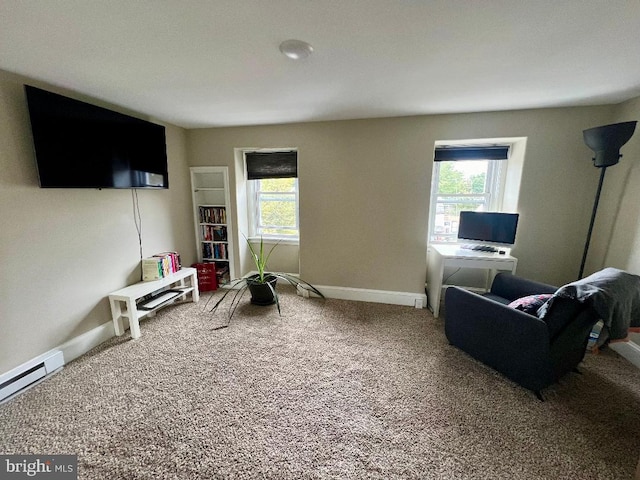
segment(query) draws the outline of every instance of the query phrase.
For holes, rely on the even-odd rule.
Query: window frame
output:
[[[485,197],[485,201],[477,204],[482,204],[486,205],[486,211],[501,211],[504,192],[504,181],[506,174],[508,160],[495,160],[487,159],[485,160],[466,160],[469,161],[487,161],[488,165],[485,183],[485,192],[478,194],[441,194],[437,191],[439,184],[441,164],[449,162],[457,162],[465,160],[454,160],[434,161],[432,176],[432,181],[430,195],[430,203],[428,229],[428,243],[439,244],[449,244],[457,242],[457,234],[453,233],[449,234],[435,234],[435,223],[438,205],[442,204],[447,202],[438,201],[438,197],[451,197],[460,198],[467,197],[471,198],[480,197]],[[432,239],[435,235],[451,237],[450,241]],[[448,202],[453,204],[462,202],[457,201],[453,202]]]
[[[247,193],[249,232],[249,240],[255,240],[259,241],[261,237],[266,241],[270,240],[285,244],[299,244],[300,229],[299,206],[299,179],[296,177],[290,177],[294,179],[294,192],[284,192],[262,191],[258,188],[262,179],[251,180],[247,180]],[[259,225],[260,219],[260,193],[291,195],[294,196],[296,219],[295,229],[298,231],[297,235],[277,234],[260,233],[260,229],[266,226]],[[272,226],[272,228],[279,228],[279,226]]]

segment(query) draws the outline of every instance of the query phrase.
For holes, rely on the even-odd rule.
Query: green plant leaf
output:
[[[251,243],[247,237],[243,234],[247,243],[251,255],[257,270],[260,281],[260,283],[266,283],[265,274],[267,266],[268,261],[271,255],[275,248],[279,245],[280,241],[278,240],[276,244],[271,247],[266,256],[265,257],[264,244],[264,240],[262,236],[260,236],[260,242],[258,252],[256,249]]]
[[[270,272],[266,275],[266,265],[273,251],[280,244],[280,240],[272,246],[265,256],[264,241],[262,235],[260,238],[260,244],[259,249],[254,248],[247,237],[243,234],[247,243],[252,258],[255,264],[258,273],[256,278],[243,278],[232,280],[227,284],[228,289],[216,303],[210,312],[215,312],[219,306],[233,290],[237,290],[232,297],[230,307],[229,305],[228,320],[230,321],[250,283],[256,283],[267,284],[272,292],[280,317],[281,315],[281,309],[278,295],[275,289],[268,281],[271,277],[279,278],[286,281],[293,286],[297,288],[301,288],[314,293],[319,297],[324,299],[325,297],[317,288],[298,277],[279,272]]]
[[[278,295],[275,288],[271,285],[272,284],[268,282],[265,284],[267,284],[273,295],[276,303],[279,315],[280,316],[281,316],[281,312]]]

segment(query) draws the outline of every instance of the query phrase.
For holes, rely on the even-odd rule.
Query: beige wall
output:
[[[263,244],[265,255],[270,254],[267,266],[268,270],[274,272],[297,274],[299,273],[299,245],[279,244],[276,247],[274,242],[264,241]],[[245,263],[241,263],[241,277],[252,271],[258,270],[250,256]],[[257,254],[260,247],[260,241],[251,241],[253,247]]]
[[[188,135],[188,157],[191,165],[228,165],[235,184],[234,148],[262,148],[297,147],[299,154],[300,209],[301,238],[300,251],[300,275],[313,284],[419,293],[423,291],[425,281],[427,221],[434,141],[471,138],[528,137],[518,209],[521,215],[517,244],[512,253],[519,258],[519,274],[558,285],[574,280],[577,274],[591,209],[593,174],[588,164],[590,152],[582,140],[582,130],[591,126],[611,122],[614,106],[606,106],[360,120],[265,126],[189,130]]]
[[[111,316],[106,298],[109,292],[135,282],[140,278],[138,240],[133,218],[131,190],[58,189],[39,189],[23,83],[29,83],[62,93],[70,94],[0,71],[0,242],[2,265],[0,273],[0,374],[110,320]],[[170,190],[139,190],[144,254],[150,255],[159,251],[174,250],[180,251],[186,264],[195,261],[195,245],[184,131],[178,127],[167,126]]]

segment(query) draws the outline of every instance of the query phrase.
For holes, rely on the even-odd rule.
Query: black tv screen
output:
[[[164,126],[156,124],[30,86],[24,85],[31,123],[40,187],[48,188],[168,188],[168,173],[165,130]]]
[[[504,244],[513,245],[515,242],[519,214],[495,212],[485,212],[461,211],[459,216],[458,237],[460,239],[471,240],[481,242]]]

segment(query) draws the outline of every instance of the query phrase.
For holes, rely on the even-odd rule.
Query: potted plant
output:
[[[311,284],[297,277],[284,273],[267,271],[267,263],[274,249],[278,246],[279,242],[274,245],[265,253],[263,238],[260,238],[259,248],[255,248],[246,236],[245,239],[256,268],[257,273],[231,281],[228,286],[229,288],[210,310],[214,313],[228,295],[232,294],[228,317],[230,320],[244,294],[249,290],[251,294],[251,304],[264,306],[275,304],[280,315],[280,305],[276,287],[278,279],[285,280],[299,291],[306,290],[324,299],[323,294]],[[223,328],[228,325],[218,327]]]
[[[251,303],[259,305],[270,305],[276,302],[277,295],[276,290],[277,280],[277,276],[265,272],[267,262],[272,252],[277,246],[279,242],[272,246],[266,256],[264,253],[264,244],[261,236],[259,249],[257,252],[251,243],[246,239],[252,258],[257,269],[257,273],[246,277],[246,283],[251,295]]]

